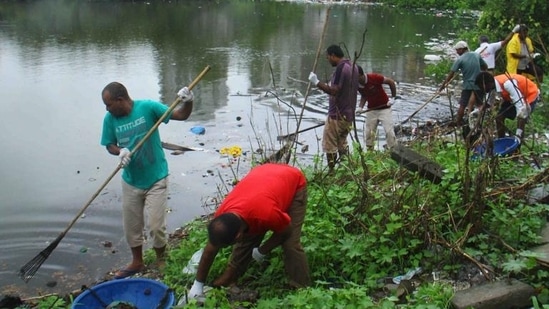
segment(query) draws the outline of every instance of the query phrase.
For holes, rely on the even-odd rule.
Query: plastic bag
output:
[[[409,280],[413,278],[415,276],[413,275],[419,274],[422,272],[422,268],[421,267],[417,267],[417,268],[411,270],[406,273],[406,274],[394,277],[392,281],[396,284],[401,284],[399,283],[403,280]]]
[[[196,274],[199,263],[204,250],[203,248],[194,253],[188,263],[183,269],[182,272],[185,274]]]
[[[476,109],[470,113],[468,119],[469,128],[472,130],[476,127],[478,121],[479,115],[480,114],[478,109]]]

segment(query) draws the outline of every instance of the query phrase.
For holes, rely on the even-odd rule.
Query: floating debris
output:
[[[114,244],[110,241],[104,241],[100,243],[104,246],[103,247],[107,248],[111,248],[113,245]]]

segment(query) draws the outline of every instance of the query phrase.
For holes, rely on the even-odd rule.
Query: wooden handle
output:
[[[138,143],[130,153],[129,156],[131,157],[134,153],[138,151],[139,149],[148,139],[160,125],[167,116],[174,110],[176,106],[180,103],[181,99],[179,96],[170,106],[168,110],[160,117],[154,125],[147,133]],[[203,70],[191,83],[188,87],[189,90],[192,90],[205,74],[210,70],[210,66],[206,66]]]

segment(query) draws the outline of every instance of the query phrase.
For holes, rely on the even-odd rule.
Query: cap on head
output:
[[[454,49],[467,49],[468,47],[467,43],[464,41],[460,41],[455,44]]]

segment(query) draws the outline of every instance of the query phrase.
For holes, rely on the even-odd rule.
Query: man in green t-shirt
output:
[[[119,279],[134,275],[144,269],[143,252],[145,217],[144,211],[147,210],[148,219],[147,227],[156,255],[158,266],[163,266],[167,241],[166,232],[166,212],[168,193],[168,165],[162,148],[158,129],[156,129],[137,151],[130,157],[131,151],[156,123],[170,107],[159,102],[150,100],[135,100],[131,99],[125,86],[117,82],[111,82],[102,90],[102,99],[108,112],[104,117],[101,143],[110,154],[120,157],[120,166],[124,168],[122,178],[124,234],[131,249],[132,259],[131,263],[124,268],[116,272],[115,279]],[[190,116],[193,106],[193,93],[185,86],[177,93],[183,103],[171,112],[162,122],[167,123],[170,119],[177,120],[185,120]]]
[[[446,78],[438,90],[439,93],[442,92],[453,79],[456,73],[457,75],[460,70],[462,74],[462,88],[459,102],[459,106],[455,122],[458,126],[463,125],[463,117],[467,106],[468,106],[470,97],[475,94],[476,105],[478,106],[482,105],[481,97],[482,99],[482,94],[479,89],[475,84],[475,78],[481,71],[485,71],[488,67],[486,63],[479,54],[469,51],[467,43],[463,41],[458,41],[454,47],[454,48],[459,56],[452,65],[451,69]]]

